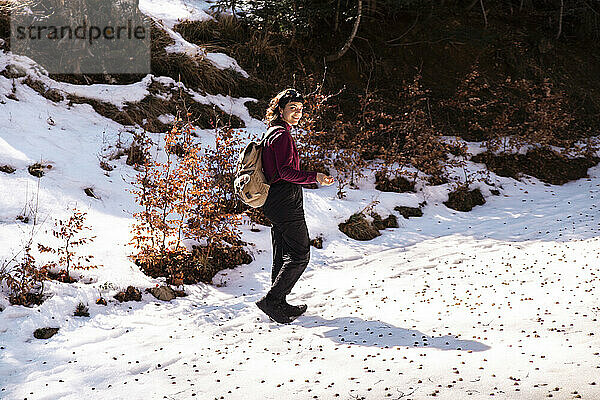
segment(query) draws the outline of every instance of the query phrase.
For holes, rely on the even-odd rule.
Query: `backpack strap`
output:
[[[272,135],[272,134],[280,129],[286,129],[282,126],[271,126],[273,127],[269,127],[262,140],[261,141],[261,145],[265,145],[267,141]]]
[[[267,139],[271,138],[273,133],[281,129],[286,129],[282,126],[273,126],[268,129],[260,143],[262,147],[264,147],[267,141]],[[267,183],[268,185],[272,184],[274,180],[278,178],[278,173],[276,168],[274,175],[271,178]]]

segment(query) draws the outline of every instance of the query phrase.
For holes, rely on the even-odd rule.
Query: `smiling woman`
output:
[[[262,156],[262,164],[266,180],[271,182],[268,195],[263,207],[263,213],[272,222],[271,235],[272,239],[273,261],[271,281],[272,286],[267,295],[257,302],[257,306],[271,318],[280,323],[287,323],[306,311],[306,305],[294,306],[287,303],[285,297],[289,294],[308,264],[310,257],[310,242],[304,215],[302,185],[318,182],[322,185],[331,185],[334,179],[321,173],[300,170],[299,156],[295,142],[291,134],[292,126],[297,125],[302,116],[303,106],[303,96],[294,89],[286,89],[272,99],[266,114],[266,119],[270,128],[279,127],[269,130],[270,134],[265,138]]]

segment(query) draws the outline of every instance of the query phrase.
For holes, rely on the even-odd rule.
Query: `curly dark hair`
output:
[[[294,101],[303,102],[304,100],[303,96],[299,92],[292,88],[289,88],[284,90],[279,93],[271,100],[267,109],[265,118],[267,125],[271,125],[274,122],[282,117],[281,111],[285,106],[288,102]]]

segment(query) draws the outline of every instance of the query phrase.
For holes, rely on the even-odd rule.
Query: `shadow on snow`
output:
[[[333,328],[324,333],[323,337],[328,338],[337,343],[342,344],[387,348],[398,347],[421,347],[436,348],[442,350],[457,350],[478,352],[490,349],[488,345],[472,340],[462,340],[452,335],[436,337],[428,336],[417,330],[401,328],[379,321],[366,321],[360,318],[352,317],[344,317],[328,320],[318,316],[311,316],[298,318],[293,324],[308,328],[312,328],[321,326]]]

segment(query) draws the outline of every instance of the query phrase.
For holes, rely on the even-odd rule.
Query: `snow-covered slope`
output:
[[[154,19],[169,35],[173,39],[175,43],[167,48],[167,51],[185,53],[191,56],[198,56],[206,58],[214,64],[218,69],[226,69],[230,68],[238,72],[244,77],[250,76],[239,66],[236,60],[222,53],[209,52],[202,48],[185,40],[181,35],[173,30],[176,24],[184,20],[195,21],[202,21],[212,18],[208,12],[210,4],[208,2],[199,0],[170,0],[166,1],[156,0],[140,0],[139,5],[140,10]]]
[[[558,186],[546,185],[535,179],[516,180],[491,176],[502,195],[492,196],[486,184],[479,184],[488,202],[465,214],[444,207],[449,185],[426,186],[417,193],[385,193],[375,190],[372,173],[341,201],[334,186],[304,191],[307,221],[311,237],[324,236],[324,249],[312,249],[310,264],[288,300],[292,303],[308,303],[308,312],[289,325],[274,324],[253,305],[270,287],[270,228],[252,232],[248,223],[242,229],[254,262],[218,274],[211,285],[198,284],[184,287],[189,295],[165,303],[144,292],[142,302],[117,303],[111,296],[125,286],[150,287],[162,282],[143,275],[128,259],[131,217],[137,206],[128,190],[135,171],[122,159],[110,161],[116,168],[108,173],[100,168],[98,156],[115,151],[114,144],[131,140],[132,127],[124,127],[95,113],[90,106],[51,102],[16,80],[15,100],[5,97],[13,92],[13,81],[0,76],[0,165],[9,164],[17,169],[13,174],[0,173],[0,261],[20,250],[32,227],[14,219],[37,202],[41,227],[34,238],[40,242],[49,241],[52,218],[66,218],[69,206],[84,209],[96,240],[85,248],[102,267],[82,273],[83,280],[73,285],[48,281],[45,289],[51,297],[35,309],[9,305],[5,291],[0,293],[0,399],[336,399],[428,399],[434,395],[444,399],[483,399],[600,398],[600,306],[598,302],[600,166],[589,170],[590,178]],[[399,219],[400,228],[388,229],[371,242],[358,242],[343,235],[336,226],[376,199],[376,210],[385,217],[398,205],[413,206],[427,200],[422,218]],[[94,85],[86,87],[61,84],[38,75],[48,85],[68,92],[121,104],[144,96],[148,82],[125,86]],[[231,108],[246,118],[243,101],[199,94],[197,99]],[[8,63],[24,65],[30,75],[37,73],[28,60],[0,53],[0,71]],[[40,182],[28,173],[27,166],[39,161],[52,165]],[[192,16],[204,18],[197,7],[174,16],[171,8],[164,7],[163,21]],[[38,341],[32,334],[36,327],[60,327],[52,339]],[[90,318],[72,316],[78,302],[89,303]],[[259,133],[264,126],[250,119],[249,131]],[[100,293],[110,301],[107,307],[94,304]],[[210,143],[212,132],[199,130],[200,140]],[[91,186],[100,199],[88,197],[83,190]],[[160,2],[141,1],[142,8],[154,4],[155,16]],[[472,171],[484,166],[468,163]]]
[[[293,302],[307,302],[310,311],[288,327],[272,324],[253,304],[268,288],[270,252],[268,227],[256,233],[244,227],[244,239],[253,243],[254,263],[218,274],[214,281],[218,286],[197,285],[185,287],[190,295],[165,304],[144,293],[142,303],[111,303],[106,307],[93,304],[101,291],[108,298],[129,284],[148,288],[158,282],[141,274],[126,257],[134,203],[127,190],[134,171],[121,160],[115,162],[116,169],[107,175],[99,168],[97,155],[120,134],[127,141],[126,128],[95,114],[89,105],[52,104],[25,85],[17,85],[16,95],[20,101],[2,98],[0,161],[18,168],[14,174],[0,173],[0,240],[3,258],[20,247],[30,228],[14,219],[33,198],[38,183],[26,170],[27,165],[40,160],[54,165],[40,181],[39,212],[47,227],[52,217],[65,217],[69,206],[79,206],[88,212],[88,221],[98,239],[88,248],[103,267],[82,274],[93,283],[62,284],[50,281],[47,291],[54,296],[34,309],[8,305],[0,315],[0,394],[7,399],[27,398],[46,399],[167,397],[185,399],[195,394],[200,398],[330,398],[395,398],[413,392],[408,398],[426,398],[437,390],[442,398],[487,398],[491,393],[506,398],[570,397],[575,390],[586,398],[598,396],[598,323],[598,307],[595,289],[599,272],[597,201],[600,182],[599,168],[590,169],[590,178],[557,187],[530,180],[495,179],[503,188],[501,196],[490,196],[485,184],[481,186],[489,202],[467,214],[450,210],[441,203],[447,194],[448,186],[426,187],[418,195],[376,192],[372,175],[342,201],[335,196],[335,186],[305,191],[307,219],[311,236],[324,235],[324,249],[313,249],[311,264],[293,293]],[[367,243],[345,238],[336,225],[374,200],[380,201],[376,209],[385,216],[397,205],[415,206],[426,199],[425,217],[400,221],[401,228],[386,230],[382,236]],[[32,338],[32,331],[45,326],[61,327],[59,333],[47,342]],[[90,305],[91,318],[71,316],[79,300]],[[12,81],[0,76],[1,94],[11,93]],[[83,188],[92,186],[101,199],[86,197]],[[46,234],[42,230],[35,239],[43,241]]]

